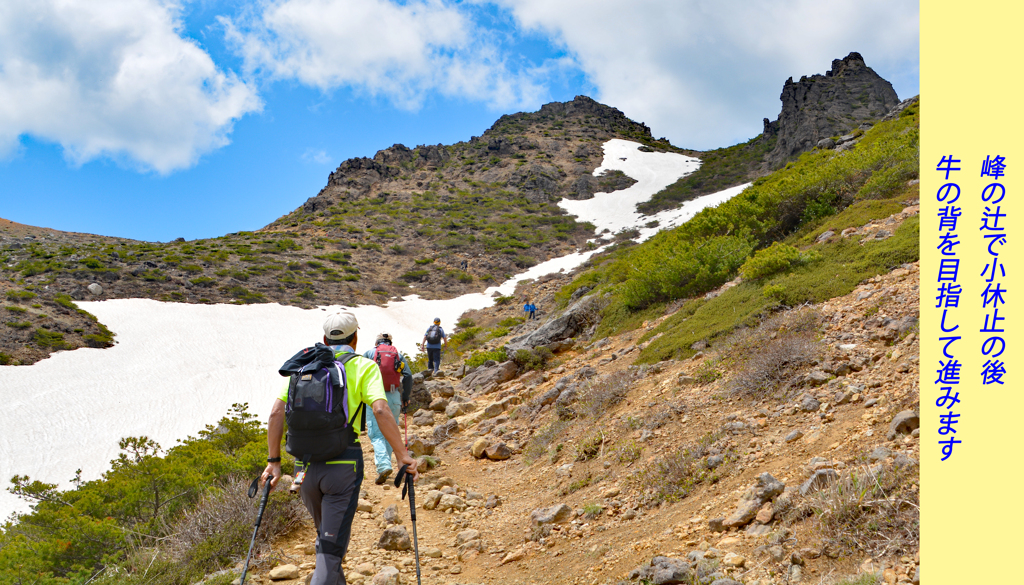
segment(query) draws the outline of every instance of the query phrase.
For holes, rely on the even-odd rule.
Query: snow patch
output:
[[[701,164],[699,159],[674,153],[643,152],[639,150],[641,144],[620,139],[613,139],[603,144],[604,156],[602,164],[593,172],[596,177],[609,170],[617,170],[638,181],[628,188],[610,193],[597,193],[589,200],[561,200],[558,205],[576,217],[578,221],[594,223],[598,235],[606,229],[613,233],[626,229],[639,227],[651,220],[636,211],[636,205],[649,200],[652,196],[681,178],[697,170]]]

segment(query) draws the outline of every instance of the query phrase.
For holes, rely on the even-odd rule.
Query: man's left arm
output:
[[[268,447],[268,458],[272,459],[275,458],[280,459],[281,440],[284,432],[285,408],[285,403],[279,399],[275,399],[268,421],[268,431],[267,435]],[[276,486],[282,474],[280,461],[271,463],[270,461],[261,476],[264,481],[270,480],[272,488]]]

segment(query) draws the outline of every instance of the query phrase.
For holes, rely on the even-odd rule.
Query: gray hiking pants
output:
[[[349,545],[353,520],[357,509],[359,493],[363,477],[363,457],[359,444],[348,448],[343,456],[329,462],[309,464],[300,491],[301,499],[312,517],[317,531],[316,554],[316,565],[309,585],[345,585],[346,581],[343,574],[341,565]]]

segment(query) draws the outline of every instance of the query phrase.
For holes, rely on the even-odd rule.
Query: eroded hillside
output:
[[[440,379],[419,378],[418,398],[431,403],[409,417],[411,445],[440,464],[418,484],[418,532],[425,583],[616,583],[621,581],[667,583],[830,583],[860,574],[858,583],[917,583],[918,518],[918,266],[914,262],[862,282],[850,293],[819,304],[776,313],[683,360],[637,365],[636,360],[650,341],[637,343],[672,315],[664,315],[629,333],[588,340],[586,333],[559,345],[545,366],[531,371],[522,355],[513,369],[491,361],[474,368],[452,363]],[[396,510],[401,526],[410,530],[407,505],[395,490],[366,483],[346,568],[348,583],[370,582],[393,566],[405,584],[415,579],[412,550],[384,550],[378,544]],[[312,529],[307,527],[276,543],[273,564],[296,566],[296,579],[275,582],[300,584],[312,565]],[[916,206],[838,236],[862,242],[915,216]],[[540,321],[517,325],[489,348],[544,326],[562,315],[552,314]],[[516,308],[504,306],[474,317],[494,323],[517,318]],[[519,291],[541,299],[558,281],[530,284]],[[659,567],[675,577],[655,577]]]

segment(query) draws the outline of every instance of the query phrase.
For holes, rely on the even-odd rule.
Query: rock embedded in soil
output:
[[[499,443],[499,444],[485,448],[484,455],[490,460],[500,461],[509,459],[512,453],[508,446],[503,443]]]
[[[890,440],[894,439],[898,434],[909,434],[920,426],[919,416],[917,412],[910,410],[905,410],[897,414],[890,423],[887,438]]]
[[[401,551],[412,550],[413,546],[407,530],[403,525],[392,525],[385,529],[378,542],[377,547],[385,550],[394,551]]]
[[[829,486],[839,479],[839,474],[833,469],[820,469],[814,473],[814,475],[802,484],[799,489],[801,495],[805,495],[819,491]]]
[[[297,579],[299,576],[299,570],[297,566],[292,564],[287,564],[278,566],[271,570],[268,576],[271,581],[275,581]]]
[[[813,412],[818,410],[820,406],[820,402],[814,397],[809,395],[805,395],[801,402],[800,408],[805,412]]]
[[[534,510],[531,514],[531,522],[536,526],[540,526],[548,524],[567,522],[572,516],[572,509],[567,505],[563,503],[548,507]]]
[[[423,498],[421,505],[423,509],[430,510],[434,510],[437,506],[441,498],[444,494],[439,490],[430,490]]]
[[[692,572],[687,561],[661,556],[656,556],[648,563],[631,571],[627,577],[631,580],[637,580],[652,583],[656,585],[669,585],[690,583],[692,579]]]
[[[398,585],[401,583],[399,570],[395,567],[391,566],[385,566],[374,576],[372,581],[373,585]]]
[[[453,494],[443,494],[437,504],[436,509],[441,512],[444,512],[450,509],[460,512],[466,509],[467,505],[463,498]]]
[[[480,459],[485,456],[484,452],[491,444],[490,440],[482,437],[477,439],[471,446],[470,451],[473,457]]]
[[[775,478],[767,472],[759,475],[757,479],[757,487],[755,491],[755,497],[762,503],[766,502],[780,494],[785,490],[785,484]]]

